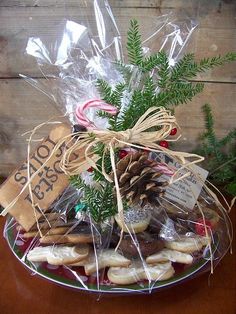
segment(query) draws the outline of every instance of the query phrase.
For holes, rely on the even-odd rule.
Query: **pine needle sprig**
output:
[[[84,189],[84,197],[82,198],[82,202],[86,204],[95,222],[101,222],[112,216],[114,216],[117,212],[117,208],[116,203],[114,199],[113,192],[113,185],[110,183],[106,182],[104,186],[101,187],[101,189],[97,189],[88,187]]]
[[[104,101],[105,101],[109,102],[112,92],[112,88],[105,80],[101,79],[97,79],[96,84],[96,86]]]
[[[133,127],[141,115],[143,115],[150,107],[155,106],[162,106],[168,108],[172,108],[179,105],[187,102],[193,99],[193,97],[202,91],[204,87],[204,83],[179,83],[172,86],[168,89],[155,93],[155,86],[151,78],[149,78],[144,85],[143,90],[134,90],[130,103],[130,105],[123,113],[123,114],[117,123],[117,130],[122,130]]]
[[[230,52],[221,57],[221,55],[210,58],[204,58],[199,62],[197,70],[199,71],[197,72],[203,72],[217,66],[221,66],[227,63],[234,61],[236,61],[236,53],[234,52]]]
[[[219,141],[219,145],[222,147],[231,143],[236,139],[236,129],[235,129],[233,130],[232,130],[223,138]]]
[[[87,209],[89,210],[93,218],[96,223],[103,221],[108,218],[116,214],[117,210],[116,202],[114,201],[113,190],[113,186],[111,183],[107,182],[100,187],[99,189],[92,186],[87,185],[80,176],[70,176],[70,183],[78,189],[82,189],[83,195],[81,199],[81,203],[85,204]]]
[[[97,81],[97,87],[104,101],[111,104],[119,109],[120,109],[122,99],[124,90],[126,89],[126,87],[125,83],[118,83],[113,90],[105,80],[99,79]]]
[[[163,51],[161,51],[159,52],[144,58],[143,59],[141,63],[141,68],[143,73],[150,72],[155,69],[160,67],[166,62],[167,56],[165,52]]]
[[[166,53],[161,53],[160,56],[161,61],[161,65],[158,68],[158,78],[159,76],[158,82],[158,86],[161,88],[165,89],[167,86],[169,82],[169,80],[170,70],[168,57]]]
[[[96,165],[98,169],[99,170],[93,169],[93,179],[98,182],[100,182],[104,181],[104,176],[102,173],[102,163],[104,168],[104,169],[107,174],[111,173],[112,169],[110,157],[110,153],[108,152],[104,152],[104,144],[100,143],[96,145],[96,146],[94,149],[94,154],[100,156],[96,164]],[[117,162],[118,156],[117,151],[115,148],[114,153],[115,162]]]
[[[127,34],[127,43],[128,59],[130,63],[130,64],[137,65],[141,65],[143,58],[143,52],[142,47],[141,36],[139,30],[139,25],[137,20],[136,19],[132,19],[130,22],[130,27]]]
[[[97,82],[97,87],[100,92],[101,98],[106,102],[110,104],[111,104],[119,109],[121,108],[123,94],[126,88],[127,88],[125,83],[120,83],[116,85],[114,89],[111,88],[106,81],[99,79]],[[109,118],[108,119],[109,125],[112,130],[116,130],[117,115],[112,116],[107,113],[100,111],[97,116]]]
[[[172,68],[171,73],[170,81],[173,82],[177,81],[181,79],[185,79],[189,77],[193,77],[195,74],[195,70],[193,73],[193,66],[197,64],[194,61],[194,55],[193,53],[189,53],[185,55],[184,55],[182,59],[178,61],[174,67]]]
[[[224,157],[220,149],[220,147],[217,140],[214,129],[214,122],[211,108],[209,104],[205,104],[202,108],[203,112],[205,116],[205,123],[206,131],[202,136],[202,138],[206,140],[208,144],[208,149],[210,149],[210,154],[213,154],[217,160],[219,162],[223,162],[224,158]]]
[[[197,76],[197,74],[204,72],[217,66],[221,66],[229,62],[235,61],[236,59],[236,53],[232,52],[230,52],[223,56],[220,55],[215,57],[209,58],[203,58],[200,62],[196,62],[194,59],[194,54],[187,54],[179,61],[177,63],[172,69],[170,80],[171,81],[185,80],[192,79]]]
[[[126,64],[119,60],[114,64],[116,64],[116,68],[123,77],[123,78],[127,85],[130,81],[133,73],[133,67],[135,66],[128,64]]]
[[[69,181],[71,185],[78,189],[84,188],[84,183],[82,179],[79,175],[74,175],[69,177]]]
[[[223,189],[228,192],[234,196],[236,196],[236,133],[236,129],[230,131],[226,136],[221,139],[218,139],[215,133],[214,126],[214,119],[211,108],[209,104],[205,104],[202,109],[204,114],[205,124],[206,131],[201,135],[202,142],[200,146],[195,152],[205,157],[204,167],[208,170],[210,174],[210,178],[214,183],[218,184],[223,185]]]
[[[195,96],[203,91],[204,85],[203,83],[185,82],[181,82],[179,83],[175,83],[170,86],[169,90],[164,91],[169,96],[165,98],[165,99],[157,103],[167,108],[170,107],[177,106],[181,104],[187,103],[187,102],[192,100],[194,96]],[[157,97],[158,99],[158,94]]]

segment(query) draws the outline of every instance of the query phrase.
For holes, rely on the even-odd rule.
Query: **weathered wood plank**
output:
[[[181,10],[182,12],[189,13],[193,17],[198,19],[203,27],[222,28],[231,28],[236,25],[235,17],[236,9],[236,2],[233,0],[193,0],[110,0],[109,2],[112,9],[122,8],[145,9],[156,9],[161,14],[166,14],[165,9],[170,9],[174,12]],[[34,0],[36,1],[28,0],[2,0],[0,3],[0,8],[32,8],[37,9],[44,8],[53,8],[56,10],[60,8],[64,10],[65,14],[71,10],[69,9],[90,8],[91,11],[93,7],[93,1],[75,0]]]
[[[21,134],[31,129],[40,123],[45,121],[54,116],[61,115],[55,107],[53,103],[44,95],[27,84],[23,80],[17,79],[2,80],[0,82],[0,165],[1,163],[0,175],[6,175],[13,170],[16,164],[24,160],[26,155],[26,143]],[[183,105],[176,108],[176,115],[179,123],[182,128],[182,138],[178,144],[176,144],[176,149],[184,149],[187,151],[192,150],[196,145],[199,134],[203,129],[204,122],[201,107],[204,103],[209,102],[212,106],[216,121],[216,131],[219,136],[225,135],[229,129],[235,128],[236,105],[235,107],[236,89],[236,84],[223,84],[209,83],[205,85],[205,90],[201,95],[197,97],[189,104]],[[39,138],[47,134],[49,128],[43,127],[39,133]]]
[[[200,26],[201,27],[205,28],[220,29],[229,29],[236,28],[236,18],[235,20],[236,12],[236,1],[234,0],[228,0],[223,1],[211,0],[207,1],[203,0],[200,0],[199,6],[198,9],[197,19],[199,20]]]
[[[23,161],[26,157],[27,148],[26,141],[27,136],[22,138],[23,133],[32,129],[37,125],[44,121],[49,117],[59,114],[59,111],[55,109],[54,104],[44,95],[25,83],[23,80],[17,79],[13,79],[11,80],[0,80],[0,157],[0,162],[1,166],[0,173],[4,175],[12,171],[17,163]],[[46,135],[49,129],[48,127],[43,127],[39,133],[39,138],[40,138]]]
[[[225,54],[230,51],[236,52],[236,33],[235,29],[212,29],[200,28],[196,34],[195,43],[197,45],[196,50],[196,57],[199,59],[206,57],[210,57],[221,54],[221,55]],[[198,76],[198,79],[201,80],[229,82],[236,82],[236,62],[233,62],[209,71],[203,74]]]
[[[123,8],[131,7],[136,8],[146,8],[150,7],[175,8],[183,7],[183,5],[186,7],[197,7],[199,3],[199,0],[187,0],[189,1],[183,0],[109,0],[109,3],[112,8],[120,7]],[[28,0],[1,0],[0,7],[85,7],[93,4],[93,1],[75,0],[40,0],[36,1]]]
[[[49,37],[55,35],[55,26],[61,21],[65,14],[64,9],[60,7],[56,9],[51,7],[47,8],[43,7],[34,8],[24,7],[9,8],[5,7],[0,10],[0,27],[1,31],[0,42],[0,77],[16,77],[20,73],[27,73],[33,76],[40,76],[41,74],[33,62],[32,58],[26,58],[24,52],[28,37],[35,35],[43,35]],[[236,51],[235,28],[235,18],[233,23],[232,18],[235,12],[229,10],[227,14],[221,14],[222,20],[213,18],[218,14],[211,14],[209,19],[202,13],[199,20],[201,26],[198,32],[193,35],[191,48],[198,58],[208,55],[222,54],[228,51]],[[155,8],[143,8],[139,9],[129,8],[125,9],[115,8],[114,13],[117,19],[121,34],[125,42],[126,33],[129,23],[130,18],[135,17],[139,19],[142,26],[142,34],[150,32],[150,26],[157,16],[160,15],[159,9]],[[209,74],[206,79],[212,81],[235,81],[235,66],[228,66],[228,68],[220,69]],[[81,20],[85,20],[84,10],[76,12],[71,6],[67,12],[67,18]],[[96,23],[92,18],[90,9],[87,11],[92,29]],[[227,22],[230,13],[230,22],[231,28],[222,28]],[[152,47],[157,49],[160,41],[158,39]],[[163,9],[162,14],[169,12],[169,9]],[[204,18],[206,22],[207,27],[204,27]],[[211,28],[209,25],[211,20]],[[107,29],[109,32],[109,25]]]
[[[197,96],[188,104],[180,106],[176,108],[176,117],[182,129],[182,139],[175,145],[176,149],[182,149],[187,151],[195,149],[199,142],[199,135],[204,129],[204,116],[201,109],[204,104],[207,103],[211,105],[215,121],[215,127],[216,135],[220,137],[224,136],[236,126],[235,122],[236,112],[235,100],[236,98],[236,84],[218,83],[206,83],[203,93]]]

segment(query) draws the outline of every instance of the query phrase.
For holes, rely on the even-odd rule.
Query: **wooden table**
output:
[[[217,268],[213,276],[209,278],[207,274],[176,287],[151,295],[144,295],[124,297],[103,297],[98,303],[94,295],[83,294],[57,286],[29,273],[16,259],[10,251],[5,240],[0,237],[0,258],[1,262],[0,283],[1,287],[0,300],[0,314],[23,314],[28,313],[39,314],[79,313],[83,314],[92,313],[119,313],[124,314],[129,313],[161,313],[192,314],[217,313],[232,314],[236,312],[235,299],[235,279],[236,260],[235,255],[228,254]],[[58,113],[50,100],[35,89],[25,84],[18,74],[23,73],[42,79],[39,72],[32,62],[25,58],[24,51],[27,37],[43,29],[53,30],[54,25],[64,16],[64,3],[68,4],[67,13],[72,19],[80,19],[83,12],[75,8],[76,0],[61,1],[1,0],[0,5],[1,28],[0,41],[0,131],[1,147],[0,162],[1,166],[0,174],[7,175],[13,170],[18,162],[25,159],[26,144],[21,134]],[[194,36],[189,49],[195,53],[197,58],[208,57],[236,50],[235,29],[235,0],[218,1],[214,0],[146,0],[138,1],[128,0],[124,1],[110,0],[113,10],[118,21],[122,36],[126,33],[130,18],[136,17],[144,26],[148,24],[150,17],[168,13],[180,9],[184,9],[198,20],[199,24],[198,32]],[[196,79],[205,82],[205,92],[186,106],[177,107],[176,113],[183,131],[183,147],[190,149],[195,148],[197,136],[202,132],[204,123],[200,107],[206,102],[211,102],[216,118],[216,129],[219,135],[224,135],[235,126],[235,103],[236,87],[235,64],[230,64],[208,73]],[[5,219],[0,218],[1,234]],[[231,215],[235,217],[235,207]]]
[[[172,313],[180,314],[235,314],[236,310],[236,253],[232,255],[228,253],[218,266],[212,276],[206,274],[177,286],[151,295],[143,295],[123,297],[103,297],[97,302],[96,295],[83,293],[58,286],[28,272],[24,267],[13,255],[8,247],[6,240],[0,237],[0,253],[1,263],[0,282],[1,286],[0,301],[0,314],[24,314],[28,313],[37,314],[58,314],[62,313],[99,314],[129,314],[134,313],[139,314],[144,313],[153,314],[161,313],[162,314]],[[0,218],[0,234],[3,232],[4,219]],[[231,218],[235,224],[235,205],[231,212]],[[235,248],[235,239],[233,247]]]

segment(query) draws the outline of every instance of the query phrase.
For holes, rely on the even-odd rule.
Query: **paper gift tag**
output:
[[[196,165],[190,165],[192,172],[189,176],[183,179],[168,186],[165,191],[165,197],[173,201],[190,209],[193,209],[194,205],[195,205],[198,198],[202,189],[204,183],[208,175],[208,171]],[[168,156],[162,153],[159,154],[153,153],[151,158],[159,162],[165,163],[173,169],[180,169],[181,165]],[[189,171],[185,169],[182,171],[180,171],[179,176],[183,175]],[[165,175],[162,175],[163,180],[169,181],[169,177]],[[196,175],[192,174],[195,173]]]
[[[38,218],[43,215],[40,210],[46,211],[53,202],[63,191],[68,185],[68,178],[62,171],[59,166],[64,147],[66,145],[65,141],[58,150],[53,155],[48,162],[46,162],[56,144],[57,144],[59,140],[71,133],[69,126],[63,124],[54,128],[43,142],[37,146],[30,158],[29,169],[31,176],[42,166],[44,166],[32,180],[32,193],[34,202],[39,205],[40,208],[33,209],[28,187],[25,190],[20,196],[15,205],[14,205],[9,209],[9,213],[18,221],[23,228],[27,231],[36,223],[36,217]],[[7,207],[19,194],[21,192],[27,181],[27,164],[26,162],[18,168],[3,184],[0,189],[0,203],[3,207]]]

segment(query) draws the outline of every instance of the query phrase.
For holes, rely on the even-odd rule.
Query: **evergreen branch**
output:
[[[163,51],[156,53],[148,57],[144,58],[141,64],[142,71],[145,72],[143,73],[149,72],[158,67],[163,65],[163,61],[165,61],[167,57],[166,53]]]
[[[212,170],[210,174],[212,175],[214,173],[225,167],[227,165],[236,161],[236,156],[232,157],[234,158],[231,158],[222,164],[220,165],[216,168]]]
[[[104,152],[104,144],[100,143],[96,145],[96,146],[94,149],[94,154],[100,156],[96,164],[98,169],[99,170],[94,169],[93,172],[93,176],[94,180],[98,182],[102,182],[105,181],[104,175],[102,173],[102,160],[105,172],[109,174],[110,172],[111,174],[112,168],[111,163],[110,156],[109,152],[105,152],[105,155]],[[117,160],[117,153],[115,150],[115,160]]]
[[[106,81],[102,80],[98,80],[97,85],[103,100],[108,103],[113,105],[120,109],[122,102],[123,94],[126,88],[126,84],[124,83],[120,83],[116,85],[114,90],[110,87]],[[116,127],[117,115],[112,116],[108,113],[101,111],[98,114],[98,116],[108,118],[108,121],[111,129],[116,130]]]
[[[223,56],[220,55],[215,57],[209,58],[204,58],[201,60],[200,61],[198,65],[198,72],[203,72],[212,68],[216,66],[221,66],[229,62],[231,62],[236,61],[236,53],[234,52],[230,52]]]
[[[83,195],[81,199],[81,203],[83,203],[90,212],[95,222],[99,222],[103,221],[108,218],[115,215],[117,212],[117,207],[114,201],[113,192],[113,185],[107,181],[99,190],[92,186],[86,185],[80,176],[73,176],[69,178],[71,184],[75,187],[83,190]]]
[[[159,75],[158,85],[159,87],[165,89],[167,85],[169,82],[169,77],[170,71],[169,66],[168,57],[166,53],[161,53],[160,56],[161,61],[161,65],[158,68],[158,77]]]
[[[191,53],[184,55],[184,56],[179,62],[178,60],[177,64],[172,68],[170,80],[173,81],[177,81],[181,78],[193,77],[195,73],[192,72],[192,67],[194,63],[194,54],[192,53]]]
[[[128,59],[131,64],[136,65],[141,65],[143,57],[142,45],[141,40],[141,36],[139,32],[139,28],[138,21],[134,19],[130,21],[130,27],[127,34],[127,45]]]
[[[121,109],[126,93],[130,99],[129,106],[125,106],[118,118],[102,112],[97,113],[99,116],[108,118],[110,125],[110,130],[122,131],[133,127],[137,121],[150,107],[157,106],[161,106],[169,108],[185,103],[203,90],[203,83],[196,83],[189,81],[199,73],[220,65],[236,60],[236,53],[229,53],[224,56],[220,56],[211,58],[205,58],[197,62],[194,58],[194,54],[187,54],[172,67],[168,63],[168,55],[163,51],[144,58],[142,47],[141,36],[139,32],[139,26],[137,20],[131,20],[127,38],[127,47],[129,64],[124,64],[118,61],[116,64],[118,70],[123,76],[123,80],[114,87],[109,85],[106,81],[99,79],[97,82],[97,87],[103,100]],[[107,182],[101,172],[102,168],[102,158],[104,154],[104,165],[106,173],[110,173],[112,171],[109,153],[104,153],[104,144],[98,144],[94,149],[94,153],[100,157],[96,164],[99,171],[94,169],[92,178],[100,184],[101,190],[87,185],[79,176],[74,176],[70,178],[71,184],[78,188],[83,190],[83,196],[82,201],[87,207],[96,222],[102,221],[107,218],[117,213],[116,204],[113,195],[113,184]],[[230,182],[232,190],[235,186],[236,182],[235,173],[235,165],[229,160],[235,160],[236,152],[232,150],[231,154],[226,154],[222,151],[222,147],[232,141],[235,137],[236,131],[232,131],[225,137],[221,140],[217,140],[214,130],[214,123],[212,113],[209,105],[205,105],[203,108],[205,116],[206,131],[203,137],[203,143],[201,150],[205,156],[211,157],[208,163],[208,170],[219,169],[212,174],[213,179],[219,182]],[[114,157],[117,159],[117,150]],[[225,167],[220,167],[223,163]]]
[[[129,85],[130,80],[132,76],[132,70],[133,66],[132,65],[124,64],[123,62],[119,61],[117,61],[116,64],[117,70],[122,74],[123,78],[127,85],[128,83]]]
[[[208,139],[212,146],[214,146],[216,142],[216,138],[214,130],[214,124],[212,112],[211,108],[209,104],[205,104],[202,108],[202,110],[204,114],[205,125],[206,131],[203,135],[203,138],[208,138]]]
[[[235,61],[236,59],[236,53],[232,52],[230,52],[223,56],[220,55],[215,57],[209,58],[205,58],[203,59],[198,63],[194,61],[194,55],[192,54],[187,54],[173,67],[170,79],[171,81],[184,80],[191,79],[197,76],[197,74],[213,68],[217,66],[221,66],[229,62]]]
[[[70,176],[69,179],[70,184],[76,188],[79,189],[83,189],[85,187],[84,183],[82,179],[79,175],[73,175],[75,176]]]
[[[111,87],[106,81],[102,79],[98,79],[96,82],[96,86],[100,94],[101,95],[103,100],[107,102],[109,102],[112,92],[112,88]]]
[[[145,80],[144,85],[142,96],[143,100],[145,100],[147,107],[151,107],[155,105],[155,96],[156,92],[155,91],[156,87],[152,78],[151,77],[147,77]]]
[[[229,183],[226,187],[226,191],[231,194],[231,195],[236,196],[236,180],[235,182]]]
[[[114,203],[113,190],[113,185],[110,183],[106,182],[104,186],[100,189],[99,190],[94,188],[88,187],[87,186],[83,199],[82,197],[82,202],[87,206],[93,218],[97,223],[103,221],[108,218],[115,215],[117,212],[117,207],[115,201]]]
[[[220,148],[218,144],[214,130],[214,123],[213,118],[212,111],[209,105],[210,104],[206,104],[202,107],[205,117],[205,123],[206,131],[203,135],[203,138],[205,138],[208,144],[211,154],[214,154],[218,162],[223,162],[224,160],[224,156],[220,150]]]
[[[236,156],[236,151],[235,146],[231,146],[232,148],[228,154],[225,149],[225,145],[231,143],[236,137],[236,130],[230,131],[224,138],[220,140],[216,137],[214,129],[214,120],[210,106],[206,103],[203,107],[205,122],[206,131],[204,133],[202,137],[203,142],[199,151],[206,159],[205,167],[209,170],[211,180],[218,184],[224,184],[224,190],[235,196],[236,196],[236,162],[235,164]]]
[[[119,121],[117,121],[117,130],[122,130],[132,128],[140,117],[142,115],[152,106],[160,106],[167,107],[176,106],[185,103],[193,98],[197,94],[203,90],[204,84],[200,83],[179,83],[171,86],[171,88],[164,91],[161,91],[157,94],[150,91],[154,91],[155,86],[151,78],[147,78],[145,83],[143,91],[139,90],[134,91],[130,102],[130,106],[124,111]]]
[[[236,129],[235,129],[231,131],[224,137],[224,138],[219,141],[219,146],[223,147],[228,144],[232,142],[235,138],[236,140]]]
[[[119,109],[120,109],[123,95],[123,91],[124,92],[126,88],[126,84],[124,83],[119,83],[116,85],[114,90],[112,90],[112,89],[106,81],[99,79],[97,82],[97,87],[101,95],[102,99],[106,102],[111,104],[115,106]]]
[[[180,83],[172,84],[169,88],[164,91],[162,91],[155,95],[155,100],[156,106],[162,106],[167,108],[174,105],[175,106],[185,103],[190,100],[196,95],[202,91],[204,87],[204,83],[191,83],[183,82],[185,83]]]
[[[164,104],[158,104],[166,107],[175,105],[176,106],[180,105],[181,104],[187,103],[187,101],[191,101],[193,98],[195,96],[203,91],[204,85],[203,83],[188,83],[182,82],[184,83],[180,83],[172,84],[169,90],[166,91],[166,94],[169,94],[167,99]],[[158,97],[159,93],[157,96]]]

